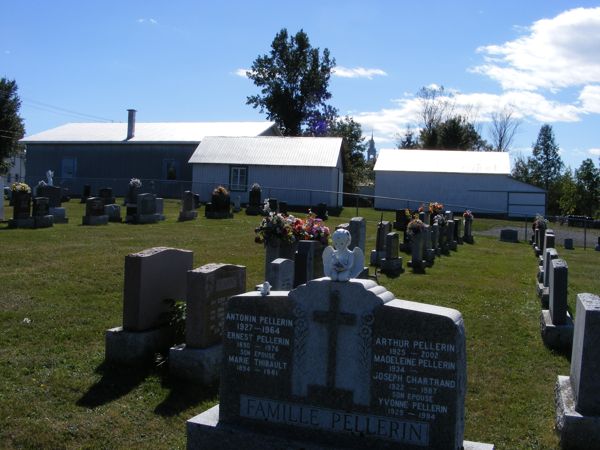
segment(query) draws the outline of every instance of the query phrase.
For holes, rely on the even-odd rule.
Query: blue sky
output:
[[[552,124],[565,163],[576,169],[584,158],[592,157],[597,165],[600,148],[600,3],[581,1],[395,1],[219,1],[38,1],[20,0],[5,5],[0,20],[0,75],[18,81],[27,134],[33,134],[65,123],[101,120],[126,121],[126,108],[138,109],[138,121],[256,121],[265,117],[244,102],[257,89],[242,74],[257,56],[268,52],[273,38],[282,27],[293,33],[304,28],[314,46],[329,49],[338,66],[330,84],[331,104],[361,123],[366,136],[373,131],[378,149],[393,147],[397,136],[409,126],[418,127],[416,92],[423,86],[440,85],[453,92],[456,112],[466,111],[480,123],[481,134],[486,137],[490,113],[509,106],[522,121],[510,154],[528,155],[542,123]]]

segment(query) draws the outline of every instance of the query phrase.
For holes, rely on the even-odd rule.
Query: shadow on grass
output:
[[[151,366],[143,368],[122,367],[110,365],[104,362],[96,368],[95,372],[102,374],[102,378],[89,389],[76,403],[79,406],[90,408],[95,408],[115,400],[129,393],[144,381],[155,368]]]
[[[207,386],[188,382],[172,377],[166,376],[162,384],[164,387],[170,390],[169,395],[154,409],[154,413],[161,416],[168,417],[174,416],[182,412],[191,407],[216,398],[218,393],[218,382]]]

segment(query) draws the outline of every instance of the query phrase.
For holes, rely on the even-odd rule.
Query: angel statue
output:
[[[351,241],[351,236],[349,231],[344,229],[338,229],[332,234],[333,247],[329,246],[323,251],[323,259],[324,273],[334,281],[347,281],[359,275],[363,269],[364,259],[364,254],[361,248],[357,246],[351,251],[347,248]]]
[[[46,173],[47,178],[48,182],[46,183],[50,186],[53,186],[53,177],[54,173],[52,170],[48,170]]]

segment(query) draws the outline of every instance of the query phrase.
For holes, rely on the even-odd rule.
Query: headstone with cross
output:
[[[188,448],[321,448],[330,445],[346,448],[421,448],[444,449],[477,448],[463,442],[466,377],[466,348],[462,316],[458,311],[431,305],[396,299],[393,294],[372,280],[354,279],[344,282],[326,277],[309,281],[290,291],[250,292],[231,297],[226,305],[223,334],[223,361],[220,390],[220,404],[188,421]]]

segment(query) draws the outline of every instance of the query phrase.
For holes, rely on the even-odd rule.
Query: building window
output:
[[[179,161],[172,159],[163,159],[163,179],[168,180],[177,180],[178,176],[179,168]]]
[[[77,162],[76,158],[62,158],[61,171],[62,178],[73,178],[76,176],[77,168]]]
[[[230,191],[247,191],[247,167],[243,166],[230,166]]]

